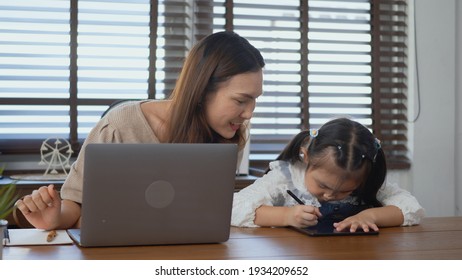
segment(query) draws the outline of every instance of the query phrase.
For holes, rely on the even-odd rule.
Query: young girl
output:
[[[293,139],[275,161],[270,163],[268,172],[248,187],[235,194],[233,206],[232,225],[244,227],[267,226],[283,226],[306,227],[316,225],[318,220],[335,217],[341,221],[333,224],[337,231],[348,230],[378,231],[382,227],[418,224],[425,213],[423,209],[410,193],[396,186],[383,185],[387,171],[385,157],[379,142],[365,126],[345,118],[339,118],[326,123],[318,130],[302,131]],[[295,195],[295,198],[289,195],[288,191]]]

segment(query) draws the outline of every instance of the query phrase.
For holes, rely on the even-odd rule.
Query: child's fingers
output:
[[[318,217],[320,217],[321,214],[318,208],[310,205],[304,205],[300,207],[303,207],[303,210],[306,214],[307,213],[314,215]]]
[[[373,223],[369,222],[357,222],[345,221],[346,220],[337,223],[334,223],[334,226],[337,231],[343,231],[347,229],[351,232],[355,232],[358,230],[363,230],[364,232],[368,232],[371,230],[375,231],[379,231],[379,229],[377,225]]]
[[[304,211],[303,219],[304,221],[303,225],[306,226],[312,226],[317,224],[318,223],[318,219],[320,216],[321,215],[319,210],[317,207],[309,206],[305,206]]]
[[[350,226],[350,232],[356,232],[358,228],[359,224],[357,223],[352,223]]]
[[[340,221],[342,222],[338,222],[333,224],[336,230],[338,231],[342,231],[347,228],[349,228],[351,224],[345,221]]]
[[[315,213],[317,217],[322,217],[322,215],[318,207],[314,207],[315,209]]]
[[[368,224],[363,226],[363,230],[365,231],[367,230],[364,230],[364,227],[368,227],[366,228],[371,229],[374,231],[379,231],[379,230],[378,226],[374,223],[366,223]]]
[[[312,206],[306,205],[297,205],[293,207],[292,206],[291,217],[292,215],[291,220],[293,222],[289,223],[293,226],[300,227],[304,227],[316,225],[318,221],[318,217],[316,213],[316,208]]]

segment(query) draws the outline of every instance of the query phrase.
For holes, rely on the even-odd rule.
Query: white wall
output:
[[[456,70],[455,74],[456,80],[456,91],[455,95],[456,113],[456,132],[455,136],[456,156],[456,162],[455,166],[456,174],[456,216],[462,216],[462,147],[462,114],[461,110],[462,106],[462,77],[461,79],[462,71],[462,51],[460,50],[462,47],[462,4],[460,1],[456,1]]]
[[[410,16],[410,22],[409,81],[410,85],[409,96],[409,121],[417,114],[417,87],[420,92],[421,115],[416,122],[409,124],[410,139],[410,154],[412,162],[411,170],[404,172],[394,172],[389,176],[389,181],[396,182],[413,193],[426,210],[427,216],[445,216],[462,215],[459,209],[462,199],[461,188],[462,176],[459,171],[462,163],[462,142],[460,113],[456,112],[456,107],[460,108],[462,104],[459,96],[461,88],[460,74],[461,57],[459,49],[462,45],[461,40],[461,24],[462,9],[461,4],[456,0],[416,0],[409,6],[409,13],[412,17],[415,8],[416,19],[415,30]],[[417,59],[418,71],[412,69],[415,64],[414,55],[417,50]],[[416,41],[411,37],[416,30]],[[417,86],[417,72],[420,81]]]

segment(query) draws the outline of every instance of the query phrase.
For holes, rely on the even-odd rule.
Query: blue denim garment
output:
[[[322,215],[322,217],[318,219],[318,224],[307,228],[312,229],[321,229],[324,231],[329,231],[333,230],[333,223],[342,221],[346,218],[354,215],[368,208],[370,208],[365,205],[358,205],[346,202],[323,202],[319,209]]]
[[[363,205],[357,205],[349,203],[343,202],[337,202],[333,203],[331,202],[323,202],[319,209],[322,215],[321,219],[328,219],[338,221],[344,220],[346,218],[354,215],[368,208],[367,206]]]

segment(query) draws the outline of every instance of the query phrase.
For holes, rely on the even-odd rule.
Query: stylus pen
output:
[[[287,190],[287,193],[296,201],[301,205],[304,205],[304,202],[294,194],[291,190]]]

